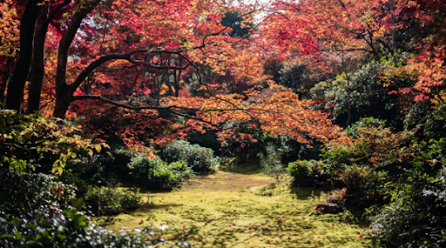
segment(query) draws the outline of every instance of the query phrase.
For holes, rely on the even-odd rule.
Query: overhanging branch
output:
[[[169,106],[134,106],[126,104],[111,100],[107,98],[97,95],[82,95],[80,96],[76,96],[73,98],[73,102],[79,100],[97,100],[110,104],[114,106],[132,110],[165,110],[170,112],[176,115],[191,119],[197,120],[201,122],[206,123],[220,130],[219,126],[203,119],[179,112],[177,110],[200,111],[199,109],[188,108],[176,106],[175,105]]]

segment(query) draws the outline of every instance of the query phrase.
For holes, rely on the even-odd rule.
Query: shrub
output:
[[[415,84],[416,78],[399,70],[399,74],[393,74],[389,72],[403,66],[408,54],[404,53],[395,55],[387,59],[384,58],[379,61],[372,61],[366,64],[361,68],[354,72],[339,74],[334,81],[321,82],[315,85],[311,90],[314,99],[325,100],[325,108],[331,110],[334,122],[341,125],[345,125],[350,115],[351,123],[355,122],[364,117],[369,116],[381,119],[385,119],[389,125],[399,130],[403,129],[402,117],[407,113],[401,110],[404,105],[400,105],[398,94],[389,94],[389,92],[402,88]],[[385,81],[391,81],[393,84],[386,84]]]
[[[142,153],[133,153],[129,165],[132,174],[139,184],[149,187],[153,187],[159,189],[170,189],[180,187],[182,183],[188,181],[193,174],[192,169],[188,167],[186,162],[176,162],[168,163],[164,161],[159,158],[151,158],[146,156]]]
[[[446,195],[446,168],[444,167],[436,177],[427,177],[422,173],[411,171],[406,174],[407,180],[394,194],[395,201],[381,210],[373,219],[370,232],[374,236],[380,239],[383,244],[392,247],[446,247],[446,238],[445,234],[446,226]]]
[[[24,174],[20,172],[10,170],[2,165],[0,169],[0,209],[0,247],[10,248],[14,247],[96,247],[113,246],[113,242],[118,243],[124,240],[130,240],[131,247],[146,247],[141,238],[129,235],[115,237],[103,228],[94,225],[85,211],[81,211],[83,203],[82,199],[76,199],[74,186],[64,184],[55,177],[39,173]]]
[[[121,231],[120,235],[115,235],[108,230],[96,225],[87,212],[83,210],[83,200],[76,198],[74,186],[67,185],[59,181],[57,177],[36,173],[25,174],[15,171],[11,171],[0,163],[0,211],[0,247],[9,248],[42,247],[54,248],[63,247],[83,248],[88,247],[151,247],[150,245],[160,245],[164,243],[162,231],[151,225],[137,230]],[[128,207],[136,204],[140,200],[125,192],[121,197],[122,206]],[[188,242],[182,242],[183,247],[192,245]]]
[[[360,204],[367,203],[383,203],[384,199],[389,197],[389,192],[397,175],[400,171],[413,157],[413,147],[408,146],[410,140],[413,136],[413,132],[407,131],[395,133],[385,126],[383,121],[372,118],[364,118],[345,130],[345,131],[352,139],[351,143],[339,143],[329,144],[326,150],[324,150],[322,155],[325,159],[325,163],[330,165],[329,169],[331,174],[331,178],[332,182],[340,182],[347,190],[348,200]]]
[[[437,140],[431,140],[425,144],[421,144],[420,149],[411,168],[403,170],[397,177],[399,181],[398,187],[392,192],[392,196],[393,202],[388,206],[384,208],[374,217],[371,226],[371,234],[380,239],[385,245],[395,247],[446,247],[446,217],[444,214],[446,210],[446,139],[442,137]]]
[[[186,162],[195,172],[209,172],[218,164],[218,159],[214,157],[214,154],[212,149],[202,147],[198,145],[193,145],[186,141],[182,140],[176,140],[164,147],[162,155],[163,159],[169,163],[178,161],[182,162]]]
[[[101,187],[103,188],[91,187],[85,197],[87,205],[89,205],[94,213],[98,215],[113,215],[118,214],[126,210],[134,210],[138,207],[141,197],[138,191],[121,191],[114,188],[109,188]]]
[[[395,133],[384,126],[385,122],[374,118],[363,118],[345,130],[346,134],[350,137],[347,141],[327,144],[321,155],[324,159],[320,161],[298,161],[289,165],[288,171],[297,183],[311,184],[329,181],[335,186],[346,189],[345,196],[346,202],[353,203],[357,205],[366,204],[383,203],[390,197],[389,193],[397,179],[397,175],[404,167],[408,165],[413,158],[414,150],[414,146],[408,146],[410,140],[413,136],[413,132],[407,131]]]
[[[383,201],[389,198],[389,192],[388,190],[392,184],[392,180],[389,177],[387,171],[376,171],[374,168],[355,165],[352,165],[345,168],[344,172],[340,176],[339,174],[339,179],[344,183],[346,187],[346,191],[347,199],[350,203],[354,203],[357,207],[365,204],[378,203],[384,203]]]
[[[53,174],[57,171],[61,175],[68,161],[77,158],[79,154],[83,154],[93,156],[94,151],[100,152],[103,147],[109,147],[105,144],[94,144],[91,139],[82,138],[79,134],[80,130],[64,122],[62,126],[60,119],[46,117],[38,114],[26,115],[17,114],[16,111],[0,109],[0,162],[11,167],[11,169],[27,172],[34,171],[37,167],[40,172],[48,173],[52,169]]]
[[[297,185],[303,185],[307,186],[325,182],[329,177],[329,168],[324,162],[315,160],[301,160],[288,164],[287,171]]]
[[[91,157],[87,156],[79,155],[78,158],[68,162],[66,167],[64,169],[69,173],[65,173],[60,177],[62,181],[71,184],[75,184],[77,188],[76,194],[82,198],[88,190],[88,187],[93,186],[102,186],[113,187],[122,182],[131,181],[130,177],[130,170],[127,165],[130,161],[130,153],[121,151],[122,150],[106,151],[103,149],[100,154],[95,154]]]
[[[271,144],[266,145],[266,156],[262,153],[257,153],[260,158],[260,163],[264,170],[264,173],[270,176],[272,176],[276,178],[276,180],[279,180],[280,176],[284,174],[285,170],[284,166],[282,163],[282,157],[283,151],[282,151]]]

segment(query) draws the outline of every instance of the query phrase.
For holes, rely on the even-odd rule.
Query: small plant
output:
[[[279,181],[281,176],[284,174],[285,170],[284,166],[282,163],[282,157],[283,151],[282,151],[275,146],[269,143],[266,147],[266,156],[262,153],[257,153],[260,158],[260,163],[264,170],[264,173],[270,176],[271,176],[275,177],[277,181]]]

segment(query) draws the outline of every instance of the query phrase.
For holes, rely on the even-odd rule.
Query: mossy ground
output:
[[[124,226],[128,229],[143,228],[149,224],[156,226],[166,226],[176,228],[160,235],[166,240],[175,241],[187,240],[199,247],[352,247],[374,247],[367,235],[362,236],[367,228],[367,223],[359,220],[360,217],[347,211],[343,213],[334,215],[330,214],[320,215],[315,212],[315,204],[324,201],[325,194],[321,189],[309,188],[291,188],[288,181],[276,183],[274,179],[258,173],[257,169],[251,165],[232,170],[239,173],[219,170],[214,174],[206,176],[197,176],[179,190],[167,193],[150,193],[148,197],[143,197],[144,203],[139,209],[112,217],[102,217],[98,223],[115,232]]]

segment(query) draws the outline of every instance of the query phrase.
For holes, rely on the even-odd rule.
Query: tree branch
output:
[[[201,111],[198,109],[186,108],[173,105],[164,107],[162,106],[133,106],[115,101],[109,99],[98,95],[84,95],[80,96],[74,96],[73,98],[73,102],[79,100],[97,100],[110,104],[114,106],[132,110],[145,110],[149,109],[154,110],[165,110],[170,112],[176,115],[185,117],[186,118],[197,120],[201,122],[206,123],[218,129],[219,129],[219,125],[211,123],[210,121],[207,121],[201,118],[196,117],[176,111],[175,109],[187,110],[192,111]]]
[[[71,0],[65,0],[64,2],[58,5],[52,10],[50,12],[43,25],[48,25],[49,23],[53,18],[58,11],[64,7],[71,3]]]

